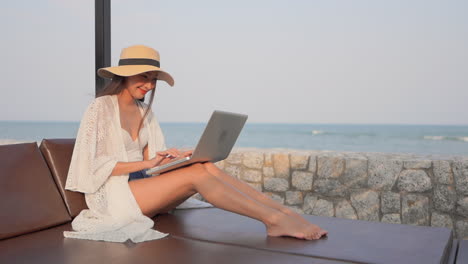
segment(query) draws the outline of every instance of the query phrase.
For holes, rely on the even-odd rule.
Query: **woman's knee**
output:
[[[214,163],[210,162],[207,162],[203,163],[203,165],[207,171],[216,176],[217,175],[220,173],[220,170]]]
[[[205,171],[205,168],[203,163],[194,163],[190,165],[189,164],[189,168],[193,169],[191,170],[202,171],[200,172]]]
[[[206,162],[201,164],[204,166],[208,169],[209,167],[209,169],[214,168],[218,168],[214,163],[210,162]]]
[[[213,176],[207,169],[204,164],[200,163],[196,163],[189,166],[189,167],[191,174],[189,177],[192,177],[197,180],[203,180],[207,178],[213,177]]]

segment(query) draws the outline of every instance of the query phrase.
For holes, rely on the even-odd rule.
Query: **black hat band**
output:
[[[129,59],[120,59],[119,62],[119,66],[128,65],[149,65],[154,66],[159,68],[160,66],[160,62],[156,60],[151,59],[139,58],[131,58]]]

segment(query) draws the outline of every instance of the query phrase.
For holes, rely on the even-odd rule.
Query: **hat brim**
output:
[[[111,67],[102,68],[98,69],[97,73],[100,77],[112,79],[116,75],[120,76],[125,77],[136,75],[141,73],[153,71],[157,71],[158,75],[157,80],[163,80],[171,86],[175,85],[174,84],[174,80],[172,76],[168,73],[164,71],[157,67],[149,65],[125,65],[121,66]]]

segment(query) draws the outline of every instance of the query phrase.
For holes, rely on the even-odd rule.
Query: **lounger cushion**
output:
[[[47,228],[56,225],[64,223],[71,220],[60,194],[55,184],[45,161],[38,148],[36,143],[6,145],[0,146],[0,192],[1,196],[0,203],[0,210],[1,214],[0,225],[0,239],[6,238]]]
[[[392,224],[305,215],[307,219],[329,231],[328,237],[313,241],[307,241],[286,237],[267,237],[265,228],[263,224],[255,220],[215,208],[210,209],[186,210],[178,210],[172,215],[163,215],[157,219],[156,224],[159,230],[178,236],[225,244],[235,245],[290,254],[296,254],[340,261],[352,261],[360,263],[447,263],[452,243],[452,230],[445,228],[440,228]]]
[[[75,139],[45,139],[41,142],[40,149],[45,158],[56,183],[65,202],[67,209],[72,217],[77,216],[82,210],[87,208],[84,197],[82,193],[65,190],[65,184],[72,155],[75,142]]]
[[[460,240],[459,243],[458,251],[456,260],[456,264],[464,264],[468,263],[468,240]]]
[[[0,263],[107,263],[138,263],[143,264],[148,263],[169,263],[173,264],[184,263],[204,264],[209,263],[232,263],[243,264],[247,263],[266,264],[277,264],[288,263],[303,264],[318,263],[331,264],[346,263],[304,256],[277,253],[267,251],[213,243],[205,242],[170,236],[162,239],[135,244],[130,242],[124,243],[115,243],[64,238],[62,234],[64,230],[70,230],[70,223],[61,226],[30,234],[0,241]]]

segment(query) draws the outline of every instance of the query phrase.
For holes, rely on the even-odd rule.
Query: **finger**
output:
[[[177,157],[175,154],[171,154],[169,153],[165,156],[164,157],[164,158],[169,159],[173,159]]]
[[[172,158],[176,157],[176,154],[173,152],[169,150],[165,150],[167,151],[162,151],[157,153],[159,157],[160,156],[164,158],[168,158],[172,159]]]
[[[182,154],[177,150],[171,150],[167,152],[169,153],[168,154],[174,158],[178,157]]]
[[[164,165],[172,161],[172,159],[170,158],[167,158],[163,159],[160,163],[160,165]]]
[[[178,156],[179,156],[183,153],[179,150],[177,149],[174,149],[173,152],[175,154]]]
[[[168,154],[168,152],[166,151],[160,151],[162,152],[157,152],[157,155],[160,156],[167,156]]]
[[[172,149],[167,149],[164,151],[159,152],[164,156],[171,155],[172,155]]]

